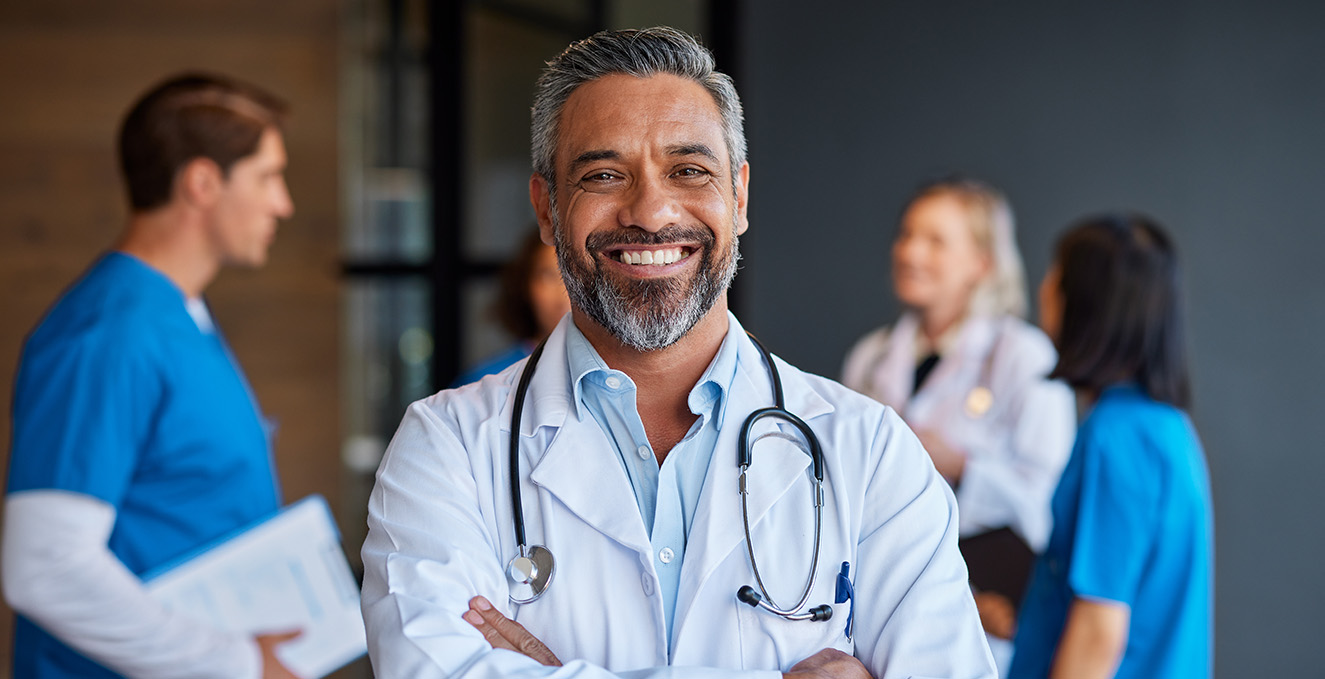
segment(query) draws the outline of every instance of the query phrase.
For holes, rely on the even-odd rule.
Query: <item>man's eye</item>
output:
[[[684,167],[686,168],[681,168],[674,173],[678,177],[686,178],[706,176],[710,173],[699,168],[691,167]]]
[[[590,174],[584,177],[582,181],[591,182],[605,182],[614,180],[617,177],[613,174],[608,172],[599,172]]]

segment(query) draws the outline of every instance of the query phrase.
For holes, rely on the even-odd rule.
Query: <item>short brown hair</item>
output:
[[[257,87],[222,76],[195,73],[175,76],[159,84],[142,96],[125,117],[119,133],[119,160],[128,191],[131,209],[137,212],[150,210],[169,203],[176,173],[189,162],[199,157],[213,160],[225,174],[235,162],[255,152],[263,134],[269,128],[281,129],[287,109],[285,102]]]

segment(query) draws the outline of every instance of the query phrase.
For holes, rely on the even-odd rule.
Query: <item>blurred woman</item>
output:
[[[526,236],[514,258],[507,263],[502,272],[499,291],[494,311],[502,326],[518,340],[503,352],[487,358],[456,379],[450,386],[454,387],[476,381],[486,375],[498,373],[529,355],[537,344],[550,334],[560,320],[570,309],[568,296],[560,273],[554,248],[542,242],[538,230],[534,229]]]
[[[857,342],[844,364],[843,384],[896,408],[920,438],[939,472],[953,485],[960,510],[960,533],[975,587],[990,590],[976,595],[988,631],[1004,640],[1011,635],[1013,603],[1020,600],[1035,553],[1043,549],[1050,532],[1050,498],[1071,447],[1075,429],[1075,406],[1068,387],[1045,379],[1057,357],[1045,335],[1022,319],[1026,309],[1025,277],[1015,242],[1012,213],[1004,197],[992,187],[970,179],[949,179],[922,186],[907,203],[892,249],[894,291],[906,310],[894,325],[876,330]],[[1009,648],[990,639],[1001,668],[1006,666]]]
[[[1137,215],[1108,215],[1082,221],[1058,241],[1055,259],[1040,288],[1041,326],[1056,344],[1060,357],[1052,374],[1072,385],[1087,412],[1053,501],[1054,527],[1047,551],[1038,559],[1019,622],[1011,677],[1099,678],[1211,677],[1212,625],[1212,521],[1208,472],[1201,446],[1186,413],[1189,394],[1176,253],[1170,239],[1156,223]]]

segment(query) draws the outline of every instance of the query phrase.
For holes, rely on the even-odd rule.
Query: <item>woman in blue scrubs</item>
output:
[[[1157,224],[1142,216],[1126,214],[1095,217],[1078,223],[1059,239],[1054,262],[1040,289],[1041,326],[1054,341],[1060,356],[1053,374],[1073,387],[1085,412],[1072,453],[1053,499],[1054,525],[1048,547],[1038,560],[1022,608],[1010,677],[1119,678],[1211,677],[1212,642],[1212,525],[1209,481],[1203,450],[1186,412],[1189,396],[1176,254],[1171,240]]]

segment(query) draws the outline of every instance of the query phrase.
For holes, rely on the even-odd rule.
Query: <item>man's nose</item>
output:
[[[288,219],[294,215],[295,208],[287,186],[285,182],[281,181],[274,197],[274,211],[277,218],[284,219]]]
[[[619,212],[619,221],[622,226],[640,228],[654,233],[668,226],[679,223],[681,216],[681,209],[670,188],[662,178],[642,178],[635,182],[628,190]]]

